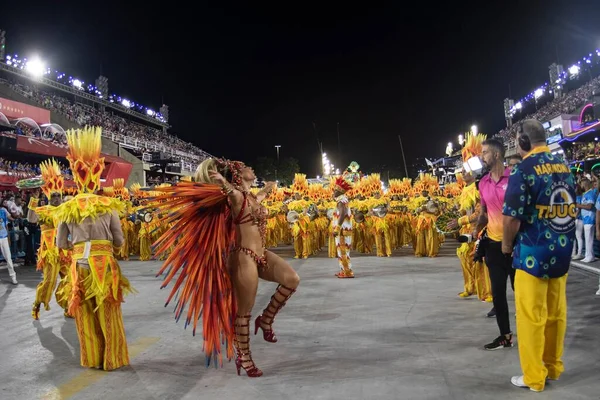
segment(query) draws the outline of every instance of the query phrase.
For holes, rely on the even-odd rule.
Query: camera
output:
[[[487,228],[484,228],[481,235],[480,239],[476,242],[476,245],[474,255],[474,259],[473,257],[474,262],[483,262],[483,261],[485,254],[486,248],[489,242],[489,239],[487,233]]]
[[[472,243],[474,240],[472,235],[470,234],[462,234],[460,235],[459,235],[458,239],[457,239],[459,243]]]

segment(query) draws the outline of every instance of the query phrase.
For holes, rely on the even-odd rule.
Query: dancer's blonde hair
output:
[[[210,177],[210,171],[217,171],[217,163],[215,159],[209,158],[200,163],[197,168],[194,175],[194,181],[200,183],[214,183]]]

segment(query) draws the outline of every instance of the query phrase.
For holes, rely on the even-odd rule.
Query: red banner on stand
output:
[[[39,154],[56,157],[66,157],[68,146],[62,146],[55,143],[51,141],[33,137],[17,135],[17,150],[24,152]]]
[[[8,119],[15,119],[27,117],[32,119],[39,124],[45,124],[50,123],[50,111],[42,108],[32,106],[22,103],[10,100],[4,98],[0,98],[0,110]]]

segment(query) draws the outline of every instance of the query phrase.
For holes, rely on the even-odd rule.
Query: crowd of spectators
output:
[[[14,160],[10,160],[0,157],[0,175],[4,175],[13,176],[19,179],[24,179],[39,176],[41,172],[39,164],[35,163],[33,164],[26,162]],[[59,161],[59,165],[62,173],[66,180],[72,180],[72,175],[70,169]]]
[[[3,80],[14,90],[38,103],[44,108],[60,114],[72,121],[82,126],[86,125],[101,126],[103,130],[103,135],[119,143],[126,143],[129,148],[134,148],[143,153],[155,151],[162,151],[168,154],[174,159],[195,165],[204,159],[206,153],[192,144],[184,141],[175,136],[155,127],[138,123],[111,112],[107,109],[103,111],[82,103],[74,102],[60,95],[24,84]],[[35,131],[30,133],[35,136]]]
[[[526,119],[533,118],[541,121],[545,121],[563,113],[570,114],[587,102],[595,92],[600,92],[600,77],[596,77],[580,87],[565,94],[561,97],[556,98],[541,107],[535,112],[526,116],[521,117],[518,119]],[[495,136],[501,138],[505,143],[515,141],[518,124],[514,124],[509,128],[505,128],[498,132]]]

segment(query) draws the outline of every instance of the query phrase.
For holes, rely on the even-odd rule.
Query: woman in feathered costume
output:
[[[266,221],[267,215],[266,210],[260,203],[274,187],[271,183],[254,196],[250,192],[250,188],[255,179],[254,171],[241,162],[225,160],[209,159],[200,164],[195,175],[195,183],[181,182],[175,187],[157,189],[164,194],[155,199],[154,204],[168,215],[165,221],[177,221],[173,229],[162,236],[157,243],[157,255],[165,252],[174,244],[175,248],[167,259],[159,274],[169,270],[162,287],[167,285],[180,270],[179,275],[167,302],[179,292],[175,313],[178,320],[188,303],[186,326],[193,322],[195,334],[197,322],[202,313],[203,323],[204,349],[209,364],[213,360],[222,364],[221,344],[225,343],[227,359],[233,358],[233,343],[237,351],[236,364],[238,375],[243,368],[249,377],[259,377],[263,374],[253,361],[249,345],[251,312],[254,305],[259,278],[279,284],[268,305],[254,322],[255,335],[261,328],[265,340],[272,343],[278,342],[272,327],[275,316],[295,292],[300,278],[287,262],[265,248]]]

